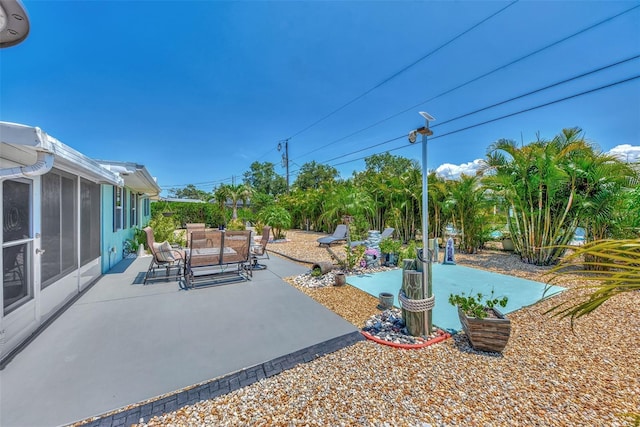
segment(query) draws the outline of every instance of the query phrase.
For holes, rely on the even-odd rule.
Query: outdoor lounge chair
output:
[[[380,235],[380,240],[383,240],[391,237],[395,229],[390,227],[384,229],[382,233]],[[352,241],[351,243],[351,247],[361,246],[366,244],[366,240],[362,241]]]
[[[252,245],[250,249],[252,262],[251,267],[254,270],[267,269],[266,265],[259,264],[258,261],[260,259],[270,259],[266,248],[269,240],[271,228],[272,227],[266,226],[263,229],[263,233],[260,242]]]
[[[346,241],[348,229],[346,224],[339,224],[336,228],[333,234],[329,236],[324,237],[317,239],[320,246],[325,245],[329,246],[335,242]]]
[[[155,276],[155,272],[157,268],[164,267],[166,270],[166,276],[169,277],[171,267],[176,269],[176,280],[183,274],[185,266],[185,256],[184,251],[174,248],[167,242],[164,242],[159,244],[155,242],[152,227],[143,228],[147,238],[147,244],[152,255],[152,259],[147,272],[145,276],[143,284],[146,284],[147,280],[152,276]]]

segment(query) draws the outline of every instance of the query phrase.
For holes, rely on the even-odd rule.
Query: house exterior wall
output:
[[[122,207],[121,220],[122,228],[114,227],[114,218],[116,214],[114,207],[114,193],[117,187],[110,185],[102,185],[102,192],[102,261],[101,265],[102,273],[106,273],[115,265],[124,258],[124,250],[125,242],[129,239],[133,239],[135,235],[135,230],[144,228],[149,222],[151,218],[149,205],[148,204],[149,197],[145,195],[141,195],[126,187],[121,188],[123,200],[126,200]],[[131,218],[132,212],[131,200],[132,194],[136,201],[135,215],[137,224],[132,224]]]

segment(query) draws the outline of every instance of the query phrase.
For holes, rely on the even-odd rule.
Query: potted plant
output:
[[[402,244],[399,240],[394,240],[390,238],[380,240],[379,246],[382,253],[382,257],[386,266],[393,266],[397,265],[398,261],[398,255],[400,252]]]
[[[505,307],[508,301],[508,297],[495,298],[492,290],[490,297],[486,298],[481,292],[475,295],[453,294],[449,295],[449,303],[457,307],[460,321],[463,329],[470,341],[473,348],[484,351],[495,352],[501,352],[505,347],[509,339],[511,327],[509,319],[496,308],[496,306]]]

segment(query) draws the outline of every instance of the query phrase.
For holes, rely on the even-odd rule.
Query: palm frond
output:
[[[554,281],[557,277],[569,274],[579,274],[584,281],[597,281],[597,283],[583,286],[578,289],[588,289],[592,292],[584,299],[578,301],[574,300],[566,301],[551,308],[545,313],[552,313],[556,317],[564,318],[571,317],[572,329],[574,320],[592,312],[609,299],[620,294],[640,290],[640,239],[628,239],[626,240],[601,240],[592,242],[577,249],[571,254],[567,256],[554,268],[548,274],[553,275],[549,281]],[[606,271],[577,271],[576,267],[583,266],[592,265],[608,267]],[[585,254],[601,260],[597,262],[584,261]]]

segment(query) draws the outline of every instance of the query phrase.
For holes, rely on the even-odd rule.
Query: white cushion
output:
[[[154,243],[154,252],[155,250],[157,260],[161,262],[174,262],[175,258],[172,251],[173,250],[171,246],[168,241],[160,243]]]

